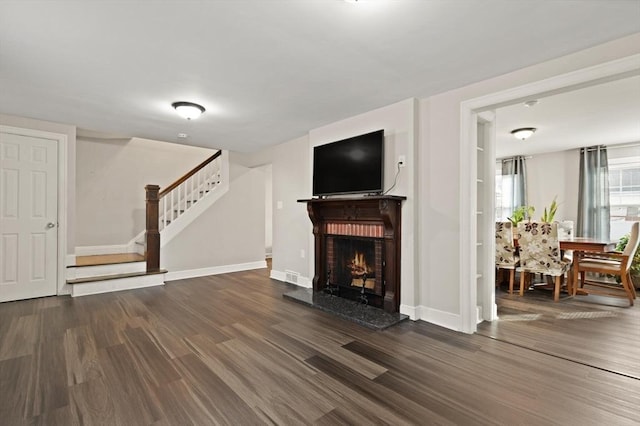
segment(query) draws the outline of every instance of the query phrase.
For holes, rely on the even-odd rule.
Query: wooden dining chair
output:
[[[559,301],[560,290],[562,279],[571,266],[571,262],[562,259],[558,237],[558,223],[532,222],[520,222],[517,227],[519,248],[520,265],[517,269],[520,273],[520,295],[524,296],[525,283],[529,274],[534,273],[538,273],[554,277],[554,301]]]
[[[506,221],[508,222],[496,222],[495,227],[495,265],[499,272],[502,269],[509,271],[509,294],[512,294],[515,280],[515,270],[519,263],[519,258],[516,253],[516,249],[514,245],[513,230],[512,222]]]
[[[586,283],[590,286],[588,293],[610,296],[623,297],[627,297],[632,307],[637,296],[635,288],[631,279],[630,270],[634,257],[640,243],[640,223],[636,222],[632,225],[629,240],[623,252],[609,252],[593,254],[585,254],[578,259],[578,271],[580,279],[579,285],[582,289]],[[585,277],[587,272],[618,276],[621,282],[609,283],[600,281],[590,280]],[[578,289],[574,289],[575,294]]]

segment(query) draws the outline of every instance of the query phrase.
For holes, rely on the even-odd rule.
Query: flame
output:
[[[357,277],[361,277],[366,273],[370,276],[373,270],[366,262],[364,253],[358,252],[360,251],[355,251],[354,256],[349,265],[349,267],[351,270],[352,276]]]

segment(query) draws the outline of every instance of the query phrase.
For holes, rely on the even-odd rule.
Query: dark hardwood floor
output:
[[[490,337],[605,370],[614,372],[640,380],[640,303],[630,307],[627,299],[592,295],[584,296],[564,297],[557,303],[553,302],[551,292],[543,290],[528,291],[524,297],[509,294],[503,290],[498,290],[496,294],[499,320],[491,323],[485,322],[479,325],[478,333]]]
[[[293,287],[268,279],[267,269],[172,282],[167,286],[77,298],[53,297],[0,304],[0,425],[91,425],[216,425],[289,424],[294,425],[449,424],[614,425],[637,424],[640,410],[640,380],[544,352],[555,345],[572,346],[587,359],[600,357],[603,345],[620,354],[613,363],[635,365],[631,359],[640,355],[623,336],[634,337],[633,319],[618,328],[599,328],[600,318],[592,323],[593,332],[616,331],[605,343],[591,344],[589,340],[561,342],[572,333],[556,334],[540,320],[525,331],[507,330],[511,335],[523,333],[523,343],[532,343],[533,349],[481,335],[463,335],[425,323],[408,321],[379,333],[282,298]],[[503,332],[503,321],[493,325],[501,338]]]

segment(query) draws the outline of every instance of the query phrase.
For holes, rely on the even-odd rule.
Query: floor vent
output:
[[[300,274],[296,272],[288,270],[285,270],[285,282],[291,283],[294,284],[298,284],[298,280]]]

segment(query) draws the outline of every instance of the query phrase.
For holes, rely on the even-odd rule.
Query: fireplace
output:
[[[315,250],[315,274],[313,280],[313,291],[324,292],[381,308],[390,313],[399,312],[400,294],[400,256],[401,204],[405,197],[391,196],[372,196],[359,198],[338,198],[303,200],[298,201],[306,202],[309,215],[314,226]]]
[[[382,306],[382,299],[384,295],[383,276],[383,263],[382,258],[383,240],[379,238],[368,238],[344,236],[326,235],[326,242],[327,252],[326,256],[327,280],[325,291],[340,293],[347,297],[366,303]],[[376,302],[372,301],[377,298]]]

